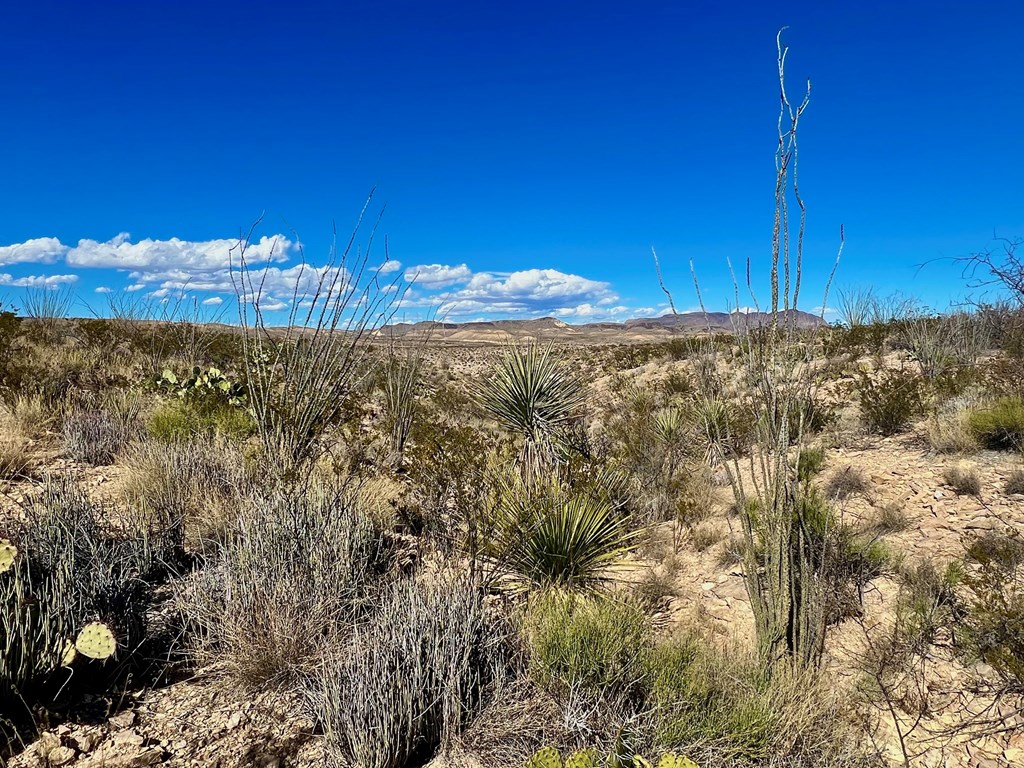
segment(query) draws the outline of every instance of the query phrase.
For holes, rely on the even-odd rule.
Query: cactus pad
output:
[[[75,641],[75,647],[79,653],[89,658],[100,660],[104,660],[111,657],[116,649],[116,640],[111,630],[107,625],[100,622],[92,622],[84,626]]]
[[[0,574],[12,568],[18,553],[18,548],[7,539],[0,539]]]
[[[575,752],[564,761],[564,768],[597,768],[598,764],[598,756],[596,750],[592,748]]]
[[[672,752],[663,755],[658,763],[657,768],[700,768],[697,764],[688,757]]]
[[[653,768],[652,763],[640,755],[637,754],[633,756],[633,764],[634,768]]]
[[[526,768],[563,768],[563,762],[557,749],[550,746],[543,747],[532,755],[526,764]]]

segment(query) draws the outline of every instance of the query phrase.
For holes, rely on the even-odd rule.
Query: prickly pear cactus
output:
[[[633,768],[654,768],[650,761],[649,761],[642,756],[638,754],[633,756],[632,764],[633,762]]]
[[[688,757],[672,752],[663,755],[657,764],[657,768],[700,768],[697,764]]]
[[[563,763],[560,755],[557,749],[551,746],[546,746],[537,751],[526,763],[526,768],[563,768]]]
[[[564,762],[564,768],[598,768],[598,753],[594,748],[587,749],[578,751],[569,756]]]
[[[99,622],[92,622],[84,626],[75,641],[75,649],[84,656],[92,659],[103,660],[111,657],[116,649],[116,640],[111,630],[106,624]]]
[[[12,568],[16,559],[18,552],[18,548],[7,539],[0,539],[0,573],[6,572]]]

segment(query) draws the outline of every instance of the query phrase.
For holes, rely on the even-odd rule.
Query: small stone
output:
[[[100,740],[100,736],[96,731],[83,731],[72,733],[68,738],[69,743],[80,752],[88,753],[93,751]]]
[[[76,757],[76,753],[74,749],[66,746],[59,746],[48,753],[47,758],[50,765],[55,766],[63,766],[72,762]]]
[[[136,713],[132,710],[126,710],[110,717],[109,722],[112,728],[119,729],[124,729],[129,728],[135,724],[136,718]]]

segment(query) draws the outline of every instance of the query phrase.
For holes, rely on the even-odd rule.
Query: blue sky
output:
[[[836,285],[909,293],[938,309],[969,294],[957,268],[945,259],[991,246],[993,235],[1024,236],[1024,46],[1020,45],[1024,3],[917,3],[523,2],[511,3],[200,3],[21,3],[5,8],[5,44],[0,55],[0,164],[0,295],[17,304],[26,284],[69,285],[78,297],[77,314],[104,308],[104,289],[160,300],[185,290],[199,301],[234,303],[226,250],[262,212],[263,254],[275,257],[272,306],[286,305],[297,277],[297,239],[312,264],[323,263],[334,226],[347,233],[371,187],[376,187],[392,259],[419,277],[400,315],[414,320],[441,306],[452,319],[557,315],[572,322],[665,312],[649,253],[655,245],[680,311],[696,304],[688,263],[694,261],[709,308],[723,309],[733,300],[727,261],[753,259],[755,275],[764,275],[770,250],[776,113],[775,32],[785,24],[791,93],[813,80],[812,100],[801,124],[801,189],[808,204],[805,309],[816,307],[844,224],[846,243]]]

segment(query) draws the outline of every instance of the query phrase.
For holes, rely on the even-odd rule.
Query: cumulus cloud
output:
[[[96,288],[95,287],[94,292],[98,294],[108,294],[113,292],[113,289],[105,286],[100,286]]]
[[[44,287],[55,288],[65,284],[71,284],[77,282],[78,276],[73,274],[59,275],[35,275],[16,278],[10,274],[0,273],[0,286],[21,287]]]
[[[238,239],[220,239],[205,241],[190,241],[173,238],[166,240],[145,239],[133,244],[128,233],[122,233],[105,243],[84,238],[66,253],[65,260],[68,265],[92,268],[132,269],[143,272],[177,269],[208,272],[227,269],[232,260],[237,263],[240,253]],[[294,244],[283,235],[275,235],[250,243],[244,253],[248,263],[282,262],[288,259]]]
[[[402,268],[402,262],[395,260],[387,260],[377,268],[378,273],[385,274],[392,273],[398,271]]]
[[[217,306],[223,304],[223,298],[219,296],[213,296],[202,301],[203,305],[213,306]]]
[[[427,289],[436,289],[467,282],[474,276],[466,264],[451,266],[436,264],[430,265],[421,265],[408,268],[405,273],[406,280]]]
[[[49,237],[28,240],[24,242],[0,247],[0,266],[22,263],[31,264],[50,264],[56,262],[66,254],[67,248],[57,238]]]

